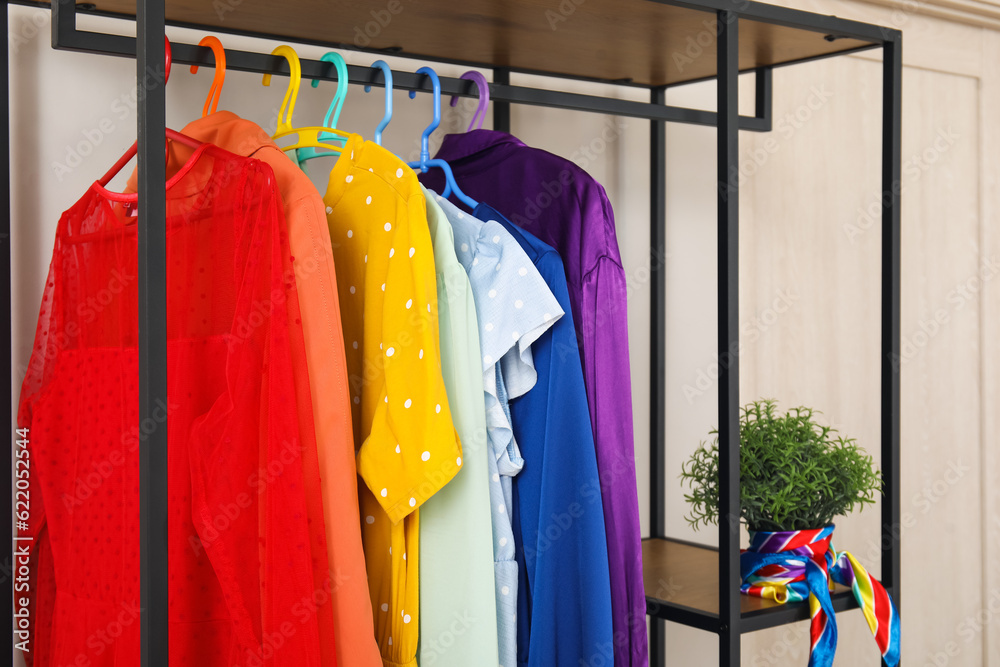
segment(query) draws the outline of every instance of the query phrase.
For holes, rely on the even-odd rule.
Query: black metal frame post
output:
[[[901,36],[897,31],[885,41],[883,67],[882,190],[881,375],[881,466],[884,484],[881,506],[882,521],[881,534],[881,578],[883,584],[893,597],[898,611],[901,607],[900,591],[901,533],[899,493],[901,487],[899,451],[900,443],[900,395],[901,237],[900,197],[901,191],[901,151],[902,45]]]
[[[13,620],[13,607],[14,579],[17,567],[14,560],[13,507],[13,476],[14,434],[12,398],[13,370],[12,365],[11,260],[10,139],[9,46],[2,51],[2,64],[0,68],[0,84],[5,100],[0,111],[2,118],[0,129],[3,133],[2,140],[5,150],[5,158],[0,166],[2,197],[4,204],[0,229],[0,278],[8,288],[0,291],[0,313],[4,319],[0,329],[0,350],[9,350],[11,354],[1,355],[0,366],[3,370],[0,376],[9,378],[1,393],[4,398],[3,424],[12,446],[5,460],[4,469],[11,488],[11,493],[6,494],[0,506],[0,530],[10,538],[5,540],[0,571],[1,587],[4,601],[2,619],[7,630],[5,637],[6,654],[12,656],[14,651]],[[5,35],[9,35],[9,4],[4,0],[0,28]]]
[[[773,78],[773,68],[769,67],[763,67],[755,70],[755,117],[763,120],[767,125],[763,131],[770,132],[772,128]]]
[[[166,176],[163,149],[165,138],[165,32],[163,0],[137,0],[137,66],[138,114],[137,125],[138,147],[138,283],[139,425],[153,424],[153,428],[141,429],[146,436],[140,446],[141,667],[168,667],[168,576],[169,566],[167,536],[168,508],[167,420],[157,422],[154,416],[167,402],[167,347],[165,189]]]
[[[719,632],[720,664],[735,666],[740,665],[740,594],[739,590],[740,488],[739,401],[739,295],[738,246],[739,197],[737,172],[738,164],[738,13],[720,10],[717,15],[717,110],[719,122],[717,132],[717,184],[718,206],[717,242],[718,308],[718,359],[720,371],[718,390],[719,442]]]
[[[510,86],[510,71],[506,68],[495,68],[493,72],[493,85],[491,85],[491,99],[493,102],[493,130],[502,132],[511,133],[511,128],[510,103],[506,101],[496,99],[493,92],[497,86]]]
[[[666,191],[666,122],[655,120],[650,122],[650,250],[651,254],[650,353],[650,487],[651,492],[650,513],[650,537],[666,537],[666,522],[662,496],[665,492],[665,425],[664,402],[666,394],[666,366],[665,351],[666,329]],[[665,104],[666,88],[658,87],[651,90],[652,104]]]
[[[666,122],[653,119],[650,123],[650,266],[651,301],[650,306],[650,448],[649,452],[650,480],[650,537],[666,537],[666,527],[664,502],[666,489],[665,470],[666,322]],[[665,663],[665,621],[654,616],[650,620],[649,652],[650,664],[659,665]],[[651,104],[666,105],[666,87],[656,87],[651,90]]]

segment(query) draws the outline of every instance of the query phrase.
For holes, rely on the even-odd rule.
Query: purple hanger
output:
[[[471,80],[476,83],[479,93],[478,104],[467,131],[471,131],[474,129],[481,129],[486,117],[486,112],[490,101],[489,94],[489,84],[485,76],[481,73],[474,70],[470,70],[461,75],[461,79]],[[458,96],[452,96],[450,103],[450,107],[456,107],[458,100]]]

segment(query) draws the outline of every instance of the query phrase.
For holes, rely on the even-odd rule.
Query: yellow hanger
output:
[[[298,141],[292,145],[281,147],[283,151],[290,151],[305,147],[322,148],[338,153],[342,152],[342,147],[336,144],[323,142],[318,139],[321,132],[348,138],[350,134],[343,131],[324,127],[315,127],[293,128],[292,123],[292,116],[301,81],[301,65],[298,55],[292,47],[285,45],[280,45],[273,50],[272,55],[285,57],[289,61],[290,75],[290,82],[279,111],[277,126],[277,130],[272,138],[276,139],[291,135],[298,135]],[[271,74],[264,74],[262,83],[266,86],[270,86]]]

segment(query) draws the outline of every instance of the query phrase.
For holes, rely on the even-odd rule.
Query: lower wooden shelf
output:
[[[665,538],[647,538],[642,543],[643,569],[647,609],[647,615],[714,632],[720,632],[718,574],[718,549]],[[752,596],[741,596],[741,632],[749,632],[809,619],[809,608],[806,602],[783,604]],[[859,607],[850,589],[839,585],[831,594],[834,609],[839,612]]]

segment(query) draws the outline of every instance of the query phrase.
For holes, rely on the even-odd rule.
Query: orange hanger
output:
[[[214,56],[215,62],[215,69],[214,76],[209,93],[203,108],[203,117],[216,112],[226,74],[226,60],[225,51],[221,42],[217,37],[210,35],[205,37],[199,42],[199,46],[209,46]],[[199,65],[191,65],[190,70],[193,75],[198,71]]]

